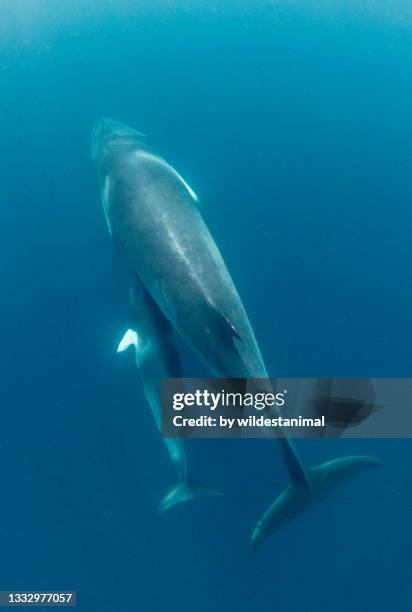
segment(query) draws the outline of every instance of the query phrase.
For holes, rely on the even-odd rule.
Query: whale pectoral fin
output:
[[[158,165],[171,174],[184,188],[190,196],[194,202],[198,202],[199,198],[195,192],[175,168],[172,166],[165,160],[163,158],[153,154],[146,151],[138,151],[137,154],[140,158],[145,160],[150,163]]]
[[[138,338],[137,334],[134,330],[130,329],[128,329],[125,333],[117,348],[117,353],[123,352],[127,350],[130,346],[132,346],[136,349],[138,345]]]
[[[185,188],[194,202],[198,203],[199,199],[197,195],[187,182],[184,179],[171,165],[170,167],[172,171],[176,177]]]
[[[103,208],[108,229],[110,236],[112,236],[112,231],[110,223],[107,212],[106,207],[103,201],[102,200],[103,206]]]

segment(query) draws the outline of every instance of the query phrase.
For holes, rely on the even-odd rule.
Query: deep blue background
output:
[[[384,463],[384,471],[362,475],[322,506],[272,538],[253,561],[248,556],[248,539],[256,520],[287,481],[280,461],[266,441],[193,441],[188,447],[193,475],[225,490],[225,498],[202,499],[157,518],[155,507],[175,477],[144,399],[131,355],[116,356],[115,348],[128,323],[127,274],[108,234],[89,160],[89,138],[92,121],[101,114],[111,115],[145,132],[156,149],[180,171],[200,196],[202,211],[229,266],[249,314],[272,376],[410,376],[412,352],[411,214],[412,192],[412,21],[408,16],[360,10],[315,10],[232,2],[202,4],[196,9],[159,1],[159,7],[104,3],[101,10],[67,5],[52,2],[11,4],[6,0],[0,24],[1,269],[0,572],[1,589],[78,589],[80,610],[124,612],[293,611],[407,611],[411,609],[410,572],[412,489],[410,442],[369,440],[298,442],[305,462],[313,463],[352,451],[378,455]]]

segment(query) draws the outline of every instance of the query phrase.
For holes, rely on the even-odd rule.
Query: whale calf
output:
[[[172,335],[172,328],[138,278],[133,277],[130,292],[130,298],[133,321],[133,327],[126,331],[118,347],[118,352],[122,352],[132,346],[146,397],[158,428],[161,429],[161,380],[168,377],[175,378],[181,376],[180,359]],[[168,491],[160,503],[159,511],[162,512],[179,503],[205,495],[222,495],[219,491],[206,486],[201,483],[188,479],[186,457],[183,442],[180,438],[165,438],[164,440],[170,457],[177,472],[179,482]]]
[[[267,370],[246,312],[224,261],[197,207],[197,195],[173,167],[150,149],[141,133],[115,120],[101,117],[93,126],[91,154],[100,186],[100,193],[110,231],[117,246],[127,260],[130,267],[141,280],[158,306],[176,330],[209,368],[213,375],[225,378],[268,378]],[[277,438],[290,478],[304,487],[308,487],[306,472],[290,441],[285,436]]]

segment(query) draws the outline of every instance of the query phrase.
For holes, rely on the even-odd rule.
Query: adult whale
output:
[[[161,411],[160,407],[162,378],[177,378],[181,376],[180,358],[173,337],[173,329],[141,282],[136,276],[132,275],[130,294],[130,299],[133,322],[132,328],[127,330],[122,339],[117,350],[121,353],[130,347],[134,348],[136,362],[142,382],[146,398],[151,409],[157,427],[161,429]],[[220,492],[188,478],[187,464],[183,440],[178,438],[165,438],[164,441],[179,478],[178,484],[171,487],[162,500],[159,507],[160,513],[179,503],[206,495],[221,495]]]
[[[129,127],[111,119],[103,118],[96,122],[92,135],[92,159],[98,175],[101,197],[109,227],[115,242],[128,261],[130,267],[140,278],[151,296],[171,324],[203,360],[214,375],[222,377],[267,378],[267,372],[251,326],[239,296],[221,255],[196,206],[197,196],[176,170],[149,148],[143,135]],[[340,459],[309,469],[307,473],[289,439],[284,436],[277,438],[290,479],[290,484],[259,521],[252,538],[255,547],[278,523],[284,522],[307,509],[336,485],[344,481],[376,460],[357,456]]]
[[[92,133],[91,157],[97,173],[102,201],[110,231],[116,244],[127,260],[131,269],[137,274],[156,303],[174,327],[206,364],[215,376],[230,378],[267,378],[268,376],[255,336],[240,298],[221,255],[196,205],[197,196],[176,170],[149,148],[142,134],[122,123],[102,117],[95,123]],[[291,481],[303,487],[308,487],[306,472],[289,439],[285,436],[277,438]]]

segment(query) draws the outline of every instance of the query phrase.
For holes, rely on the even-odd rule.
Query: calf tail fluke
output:
[[[162,513],[180,503],[194,499],[203,496],[213,495],[214,496],[222,496],[221,492],[196,481],[188,480],[179,483],[169,489],[159,505],[159,513]]]

